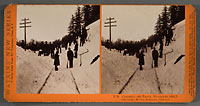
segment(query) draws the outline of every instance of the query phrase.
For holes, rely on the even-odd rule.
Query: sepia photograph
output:
[[[102,5],[102,22],[101,29],[102,27],[101,46],[101,93],[104,94],[184,94],[185,84],[185,6],[177,5]]]
[[[99,78],[100,70],[100,5],[17,5],[17,22],[16,53],[16,94],[27,94],[99,94],[100,83],[100,76]]]

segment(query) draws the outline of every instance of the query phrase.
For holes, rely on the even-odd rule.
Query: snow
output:
[[[102,49],[102,64],[101,62],[102,70],[101,80],[102,86],[101,84],[102,93],[107,94],[116,94],[120,93],[125,94],[182,94],[184,93],[184,89],[185,67],[185,60],[184,56],[177,64],[173,64],[180,55],[185,54],[185,22],[184,20],[174,26],[175,29],[174,32],[175,35],[173,39],[175,40],[167,46],[164,46],[164,48],[163,53],[167,53],[173,49],[172,53],[167,54],[166,62],[167,62],[165,66],[164,65],[165,62],[164,57],[159,59],[157,68],[153,68],[151,67],[152,63],[152,58],[151,54],[152,50],[149,48],[147,49],[147,53],[144,53],[145,64],[142,71],[139,70],[138,59],[134,56],[124,56],[120,53],[115,50],[110,51],[103,46],[101,47]],[[159,47],[157,46],[157,51]]]
[[[173,49],[173,52],[167,55],[167,62],[166,66],[163,66],[163,65],[157,69],[157,72],[160,79],[159,79],[161,84],[161,88],[163,92],[163,93],[168,94],[183,94],[184,92],[185,74],[185,57],[182,58],[178,63],[174,64],[174,63],[179,56],[181,55],[185,55],[185,21],[182,21],[174,26],[175,28],[175,32],[176,36],[175,37],[176,41],[172,42],[167,48],[166,46],[166,50]],[[166,52],[168,51],[164,51],[164,53]]]
[[[102,93],[111,94],[115,94],[119,93],[128,94],[183,94],[184,92],[185,64],[185,60],[184,56],[177,64],[174,64],[175,61],[180,55],[185,54],[185,21],[182,21],[174,26],[175,41],[164,47],[163,53],[167,53],[173,49],[173,52],[168,54],[166,59],[167,63],[164,67],[164,57],[159,59],[158,68],[151,68],[152,61],[151,52],[152,51],[149,47],[144,59],[145,59],[144,71],[139,71],[138,59],[134,56],[124,56],[120,53],[115,50],[110,51],[103,46],[101,48],[101,87]],[[67,51],[62,47],[62,53],[58,55],[60,55],[60,62],[61,64],[58,71],[55,71],[53,63],[54,60],[49,57],[51,56],[37,56],[37,52],[35,53],[31,51],[25,51],[21,48],[17,46],[16,49],[16,93],[32,93],[55,94],[99,94],[99,79],[100,81],[99,75],[100,63],[99,59],[91,65],[90,64],[93,59],[99,54],[100,36],[100,22],[99,20],[86,27],[89,28],[88,33],[88,40],[83,47],[79,47],[78,55],[79,54],[89,50],[89,52],[81,56],[82,64],[80,67],[80,54],[76,60],[74,58],[74,68],[66,68],[67,60],[66,53]],[[73,48],[74,44],[70,47]]]
[[[100,63],[99,59],[92,64],[90,66],[91,60],[92,62],[93,58],[100,54],[100,48],[99,50],[100,40],[99,42],[100,34],[100,21],[98,20],[88,26],[89,30],[88,31],[88,42],[87,42],[83,45],[85,46],[79,47],[78,54],[84,53],[87,49],[89,52],[82,55],[81,59],[82,61],[82,65],[80,66],[80,54],[77,59],[74,58],[74,67],[72,68],[66,68],[67,62],[67,51],[63,48],[62,47],[62,52],[58,55],[60,55],[60,63],[59,70],[55,71],[53,63],[54,60],[49,57],[51,56],[37,56],[37,51],[35,54],[31,51],[25,51],[21,48],[20,47],[16,47],[17,54],[16,63],[16,81],[16,92],[19,93],[32,93],[55,94],[79,94],[77,93],[84,94],[98,94],[99,92],[99,72],[100,74],[99,67]],[[71,48],[75,47],[71,44]]]
[[[30,51],[25,51],[21,48],[17,46],[16,49],[17,56],[16,57],[16,92],[19,93],[37,93],[37,92],[40,88],[45,80],[46,76],[47,77],[51,70],[53,70],[53,65],[52,67],[53,60],[47,57],[40,57],[38,58],[37,54]],[[39,62],[38,60],[39,58]]]

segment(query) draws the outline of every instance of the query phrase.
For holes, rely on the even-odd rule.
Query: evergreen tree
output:
[[[166,33],[167,29],[167,28],[169,24],[169,12],[166,10],[168,10],[166,6],[165,6],[162,13],[162,18],[161,19],[162,25],[161,29],[164,31],[165,37],[166,35],[167,31]]]
[[[169,8],[170,14],[170,18],[171,24],[172,26],[176,24],[178,16],[177,15],[177,6],[170,6]]]
[[[84,7],[82,9],[82,13],[84,26],[87,26],[90,22],[89,23],[91,16],[91,6],[89,5],[84,5]]]
[[[73,14],[70,22],[70,23],[68,27],[68,32],[69,34],[63,37],[62,40],[62,44],[66,45],[67,47],[66,42],[68,42],[70,46],[72,42],[77,42],[77,39],[80,38],[80,40],[85,41],[85,40],[87,36],[87,35],[82,32],[86,31],[86,26],[90,24],[100,18],[100,6],[98,5],[84,5],[82,8],[78,6],[76,11],[74,15]]]
[[[100,19],[100,6],[98,5],[92,5],[91,8],[92,8],[91,13],[92,17],[91,15],[91,20],[93,20],[93,22],[99,19]]]
[[[81,37],[81,26],[82,20],[81,13],[79,5],[75,14],[75,24],[74,22],[75,26],[75,30],[74,28],[75,32],[76,39],[78,39],[78,36]]]
[[[170,6],[169,9],[170,14],[170,18],[171,24],[172,26],[181,21],[185,19],[185,6]]]
[[[76,21],[74,16],[72,14],[72,16],[68,29],[69,34],[68,34],[68,41],[66,41],[67,39],[67,38],[65,38],[65,42],[68,42],[71,44],[72,40],[74,43],[76,39],[74,38],[76,38],[75,25],[75,21]],[[65,46],[66,46],[66,45],[65,44]]]
[[[75,24],[75,19],[73,15],[72,16],[72,17],[70,21],[70,23],[68,29],[69,34],[74,34],[75,32],[75,27],[74,22]]]
[[[155,29],[155,33],[158,35],[162,34],[161,33],[162,25],[161,19],[161,15],[159,15],[159,16],[156,23]]]
[[[169,15],[170,15],[166,6],[163,8],[161,20],[162,24],[161,30],[163,35],[165,38],[165,42],[167,42],[168,36],[168,29],[170,25]]]
[[[185,6],[178,6],[179,8],[178,7],[178,12],[179,22],[185,19]]]

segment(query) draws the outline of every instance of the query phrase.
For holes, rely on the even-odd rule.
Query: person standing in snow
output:
[[[127,54],[128,50],[126,48],[123,53],[123,57],[124,56]]]
[[[78,45],[78,43],[76,41],[74,49],[75,53],[74,57],[77,58]]]
[[[162,58],[163,52],[163,42],[164,41],[160,40],[160,46],[159,50],[160,54],[159,57]]]
[[[142,65],[144,65],[144,56],[146,56],[142,53],[144,53],[143,49],[138,55],[137,58],[138,56],[139,60],[140,70],[144,70],[143,69]]]
[[[59,48],[61,54],[61,44],[59,47]]]
[[[155,48],[154,46],[154,50],[152,52],[152,56],[154,63],[154,67],[158,67],[158,52]]]
[[[80,40],[80,46],[83,46],[87,37],[88,33],[87,34],[87,30],[90,30],[85,28],[87,27],[85,25],[82,29],[82,34]]]
[[[54,61],[55,69],[57,72],[58,69],[58,65],[59,67],[60,63],[58,52],[57,50],[55,56]]]
[[[67,54],[68,59],[70,68],[73,68],[73,52],[69,47]]]
[[[167,33],[168,31],[166,38],[166,42],[165,46],[168,46],[171,41],[171,40],[173,36],[173,30],[175,30],[171,27],[173,26],[169,26],[167,29]]]

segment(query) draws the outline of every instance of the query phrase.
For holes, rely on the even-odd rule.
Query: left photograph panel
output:
[[[100,82],[100,5],[17,5],[17,20],[16,51],[16,93],[19,94],[99,94]]]

